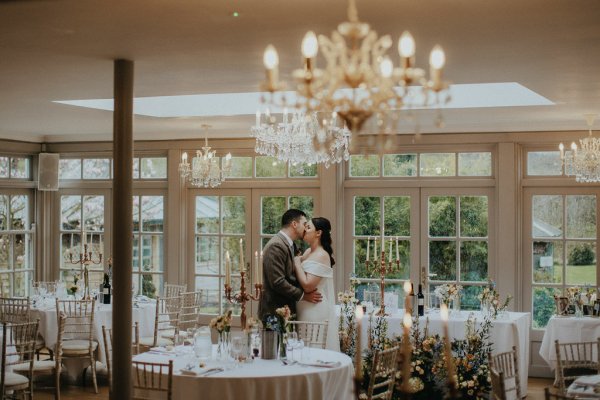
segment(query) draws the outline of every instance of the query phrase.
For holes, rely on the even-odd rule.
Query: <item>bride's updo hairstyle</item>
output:
[[[326,218],[320,217],[315,217],[311,219],[311,220],[317,231],[321,231],[321,236],[320,238],[321,246],[326,250],[330,257],[330,261],[332,268],[335,263],[333,256],[332,242],[331,233],[331,226],[330,222]]]

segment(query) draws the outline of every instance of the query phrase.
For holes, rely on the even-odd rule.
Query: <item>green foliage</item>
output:
[[[456,198],[452,196],[433,196],[429,198],[429,234],[433,237],[456,237]]]
[[[533,328],[543,328],[547,325],[548,321],[555,311],[555,303],[554,299],[555,289],[549,288],[535,288],[533,296]]]
[[[578,265],[576,266],[594,264],[595,259],[595,255],[594,251],[592,247],[589,243],[582,243],[584,244],[574,246],[570,252],[568,256],[568,263],[571,265]]]
[[[152,278],[152,274],[142,274],[142,294],[150,298],[156,298],[156,287],[153,282]],[[151,267],[147,265],[143,266],[144,271],[150,271]]]
[[[378,155],[351,155],[350,160],[349,169],[351,177],[375,177],[379,176],[380,172],[380,159]]]

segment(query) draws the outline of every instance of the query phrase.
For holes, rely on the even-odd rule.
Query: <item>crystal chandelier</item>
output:
[[[205,144],[201,150],[196,150],[196,156],[192,158],[191,165],[188,161],[188,155],[186,151],[182,155],[181,162],[178,168],[181,178],[186,180],[196,187],[213,188],[219,186],[225,179],[225,175],[231,171],[231,153],[226,154],[222,169],[219,163],[219,159],[215,155],[216,151],[211,149],[208,145],[207,132],[209,125],[202,125],[202,128],[205,129]]]
[[[560,143],[559,147],[561,159],[567,175],[571,176],[575,175],[577,182],[585,183],[594,182],[600,182],[600,139],[592,136],[592,126],[597,114],[585,114],[585,116],[589,132],[588,137],[579,140],[580,149],[575,142],[571,142],[571,151],[566,153],[565,152],[563,143]]]
[[[330,38],[323,35],[317,36],[311,30],[305,35],[301,46],[305,67],[293,71],[297,100],[293,105],[309,114],[316,111],[328,114],[336,113],[353,133],[360,132],[365,122],[375,115],[380,130],[389,129],[385,124],[399,120],[389,115],[403,108],[419,107],[445,103],[449,100],[448,83],[441,78],[446,57],[441,47],[436,44],[430,55],[430,77],[426,80],[424,71],[414,66],[415,42],[410,33],[406,31],[401,35],[398,45],[399,57],[399,66],[395,67],[386,52],[393,45],[389,34],[378,38],[377,33],[370,28],[369,24],[359,21],[354,0],[349,0],[348,11],[348,21],[340,24]],[[267,77],[260,89],[269,93],[268,99],[263,97],[263,102],[284,107],[287,103],[284,95],[276,98],[275,93],[285,88],[278,78],[278,55],[273,45],[268,45],[263,58]],[[324,69],[316,68],[315,58],[320,48],[327,64]],[[416,95],[409,88],[413,84],[420,84],[423,96]]]
[[[264,116],[265,122],[262,121],[261,113],[257,113],[256,124],[251,130],[251,136],[256,138],[255,151],[260,154],[271,156],[294,165],[310,164],[323,164],[327,168],[333,163],[349,160],[349,149],[350,131],[345,127],[338,127],[336,115],[320,124],[318,120],[317,113],[313,112],[306,114],[301,111],[295,111],[289,116],[286,109],[284,111],[282,121],[278,123],[273,115],[268,114]]]

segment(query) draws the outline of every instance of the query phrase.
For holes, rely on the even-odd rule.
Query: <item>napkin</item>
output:
[[[585,376],[580,376],[573,382],[579,385],[591,386],[600,385],[600,375],[587,375]]]
[[[341,362],[337,361],[328,361],[316,360],[318,361],[305,363],[306,362],[299,362],[300,365],[307,366],[318,367],[331,368],[335,368],[341,366]]]

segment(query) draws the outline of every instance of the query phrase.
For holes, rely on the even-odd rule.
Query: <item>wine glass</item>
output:
[[[293,362],[294,360],[294,349],[296,348],[298,340],[298,336],[297,332],[293,331],[294,332],[289,332],[287,335],[286,352],[289,359]]]

